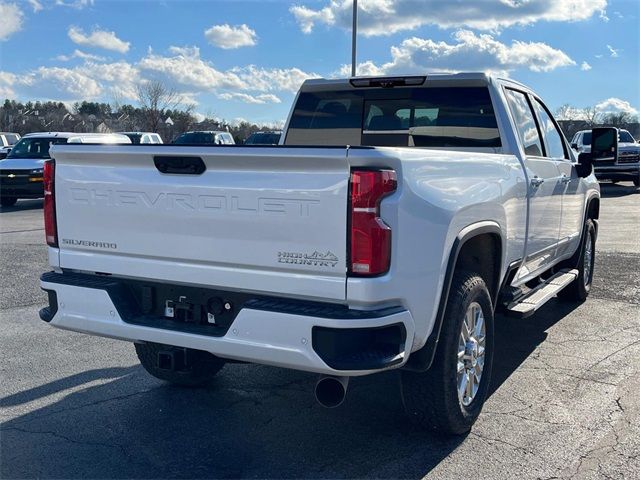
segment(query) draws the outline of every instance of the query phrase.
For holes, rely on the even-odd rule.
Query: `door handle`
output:
[[[207,169],[203,161],[200,157],[176,156],[154,156],[154,163],[158,171],[162,173],[169,174],[198,175],[202,174]]]
[[[534,176],[530,181],[531,186],[536,188],[540,186],[544,183],[544,179],[537,176]]]
[[[563,174],[560,179],[561,183],[566,184],[570,183],[572,181],[571,177],[566,175],[567,174]]]

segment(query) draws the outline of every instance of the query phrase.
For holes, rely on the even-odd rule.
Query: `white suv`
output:
[[[640,186],[640,146],[631,134],[627,130],[619,129],[618,159],[598,160],[595,164],[595,173],[598,180],[609,180],[613,182],[622,181],[632,181],[636,187]],[[591,130],[583,130],[576,133],[571,142],[571,147],[579,153],[590,152],[591,146]]]
[[[0,159],[6,158],[12,146],[20,140],[21,136],[17,133],[4,132],[0,132]]]
[[[130,138],[132,144],[163,144],[163,141],[159,134],[150,132],[117,132],[120,134],[125,135]]]

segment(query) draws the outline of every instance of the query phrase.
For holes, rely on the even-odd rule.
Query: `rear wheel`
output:
[[[8,207],[13,206],[16,204],[18,199],[15,197],[0,197],[0,205],[4,207]]]
[[[493,309],[488,289],[483,279],[472,272],[460,272],[454,276],[443,322],[441,334],[433,364],[426,372],[401,371],[401,383],[403,402],[407,413],[422,427],[444,434],[462,434],[469,431],[479,415],[486,398],[490,382],[493,357]]]
[[[558,296],[564,300],[580,302],[585,301],[591,289],[595,260],[595,248],[596,236],[595,225],[592,219],[587,219],[583,236],[581,247],[581,252],[576,265],[572,268],[578,269],[578,277],[569,285],[566,288],[559,292]]]
[[[182,386],[193,387],[203,387],[211,384],[216,374],[221,370],[225,363],[222,359],[208,352],[153,343],[136,343],[135,347],[137,355],[142,365],[148,373],[159,379]]]

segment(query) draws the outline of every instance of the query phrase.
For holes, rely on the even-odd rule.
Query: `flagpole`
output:
[[[352,26],[352,61],[351,76],[354,77],[356,76],[356,52],[357,30],[357,0],[353,0],[353,12],[352,19],[353,23]]]

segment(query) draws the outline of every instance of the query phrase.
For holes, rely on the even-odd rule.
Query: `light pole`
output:
[[[357,0],[353,0],[352,28],[352,61],[351,76],[354,77],[356,76],[356,52],[357,30]]]

